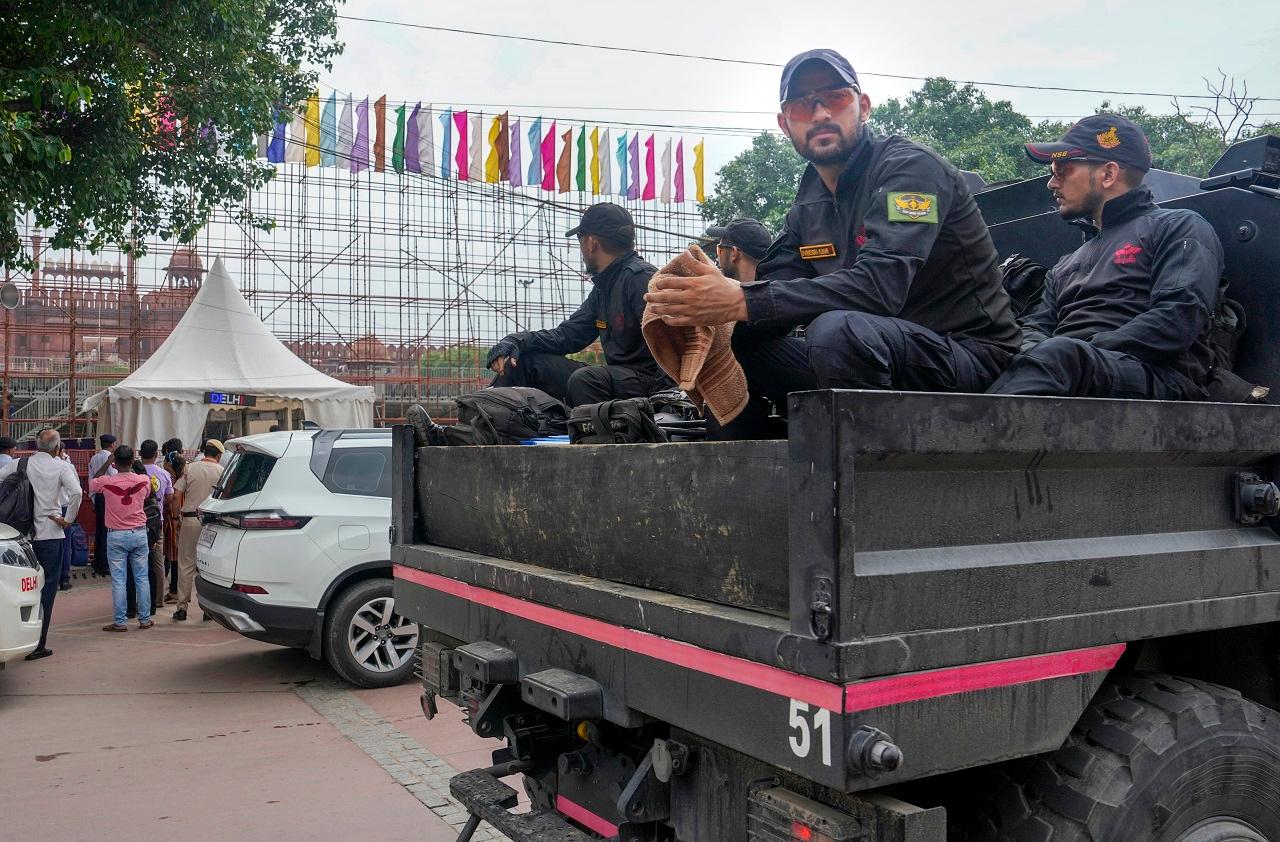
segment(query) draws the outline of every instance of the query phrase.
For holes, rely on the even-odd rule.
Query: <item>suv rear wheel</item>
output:
[[[418,625],[395,612],[392,580],[379,578],[357,582],[335,598],[326,614],[324,648],[328,662],[342,678],[360,687],[370,688],[391,686],[405,682],[412,677],[417,662]]]

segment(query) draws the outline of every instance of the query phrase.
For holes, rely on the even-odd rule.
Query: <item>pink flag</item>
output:
[[[541,188],[546,191],[554,191],[556,187],[556,174],[555,141],[557,137],[556,123],[553,119],[550,129],[542,139],[540,152],[541,156],[542,176]]]
[[[468,143],[468,114],[466,110],[453,112],[453,118],[458,140],[455,157],[459,181],[467,181],[469,176]]]
[[[681,203],[685,201],[684,168],[683,140],[682,138],[677,142],[676,153],[676,169],[674,177],[674,198],[676,203]]]
[[[646,180],[641,198],[645,200],[652,200],[656,198],[655,159],[655,138],[652,133],[645,142],[646,157],[645,162],[645,168]]]

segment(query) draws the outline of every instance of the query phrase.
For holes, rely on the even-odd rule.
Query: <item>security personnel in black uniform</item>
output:
[[[778,125],[809,163],[783,231],[757,268],[758,282],[737,284],[709,266],[692,279],[661,276],[647,299],[671,325],[712,325],[737,320],[733,347],[754,398],[746,411],[722,431],[725,437],[741,438],[768,435],[763,397],[785,408],[787,392],[818,388],[858,388],[985,392],[1019,348],[1020,332],[1001,282],[996,253],[983,219],[960,173],[930,149],[898,136],[878,137],[864,123],[871,107],[848,60],[834,51],[819,49],[796,55],[782,72]],[[784,334],[806,325],[803,338]]]
[[[636,253],[633,217],[625,208],[608,202],[588,207],[579,224],[565,235],[577,236],[584,265],[592,275],[593,288],[581,306],[568,319],[555,328],[510,334],[490,349],[485,365],[496,373],[492,386],[526,386],[540,389],[572,406],[614,399],[646,396],[672,386],[672,381],[660,370],[641,334],[641,321],[645,304],[643,298],[655,268]],[[599,337],[607,365],[589,365],[564,358],[587,347]]]
[[[1157,208],[1143,180],[1152,163],[1147,139],[1137,125],[1118,115],[1102,114],[1081,119],[1055,143],[1028,143],[1028,156],[1051,167],[1050,189],[1065,220],[1084,220],[1088,239],[1078,250],[1062,258],[1046,277],[1041,304],[1023,318],[1023,352],[991,388],[991,392],[1007,394],[1202,400],[1211,357],[1207,339],[1224,266],[1222,245],[1210,224],[1192,210]]]

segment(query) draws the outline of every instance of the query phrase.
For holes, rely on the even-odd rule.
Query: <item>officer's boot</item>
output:
[[[446,446],[445,428],[435,423],[422,405],[414,404],[408,410],[406,414],[407,423],[414,429],[415,445],[419,447],[432,446]]]

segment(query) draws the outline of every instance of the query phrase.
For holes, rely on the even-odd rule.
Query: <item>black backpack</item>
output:
[[[29,457],[23,457],[19,460],[17,468],[0,483],[0,522],[7,524],[23,535],[32,535],[34,530],[34,493],[27,474],[27,469]]]
[[[611,444],[616,443],[667,442],[669,437],[655,422],[653,406],[648,398],[619,399],[574,407],[569,419],[569,433],[571,442],[575,444]]]
[[[150,489],[144,500],[143,507],[146,518],[146,527],[149,544],[154,544],[159,541],[162,535],[162,519],[160,506],[158,498],[159,494],[158,484],[155,478],[148,475]]]
[[[458,423],[444,429],[448,445],[484,445],[519,444],[522,440],[565,434],[569,411],[563,403],[539,389],[524,387],[493,387],[455,399],[458,409]]]

